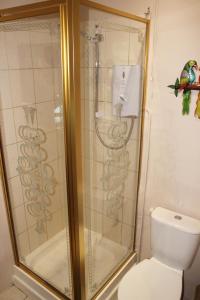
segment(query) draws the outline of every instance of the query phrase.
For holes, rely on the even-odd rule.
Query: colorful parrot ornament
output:
[[[181,73],[180,80],[180,84],[183,85],[193,84],[196,80],[196,75],[194,71],[195,68],[197,71],[197,64],[196,60],[189,60],[185,65]],[[191,95],[191,90],[185,90],[184,89],[183,94],[182,111],[183,115],[185,114],[189,114],[190,103]]]
[[[192,90],[200,90],[200,78],[198,83],[197,81],[196,83],[196,75],[195,70],[198,70],[197,60],[190,60],[185,64],[180,76],[180,81],[178,77],[174,85],[169,85],[168,87],[172,88],[176,97],[178,96],[179,91],[183,90],[182,115],[186,115],[184,114],[189,114],[190,107],[191,93]],[[197,114],[195,111],[195,115],[200,115],[200,100],[199,95],[197,102]]]

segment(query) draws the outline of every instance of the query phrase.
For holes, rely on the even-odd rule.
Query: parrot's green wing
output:
[[[183,95],[182,110],[183,115],[185,114],[189,114],[190,104],[191,94],[191,90],[184,90]]]
[[[189,82],[189,74],[187,70],[183,69],[183,70],[180,77],[180,84],[188,84]]]

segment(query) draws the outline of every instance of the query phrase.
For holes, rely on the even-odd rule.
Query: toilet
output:
[[[144,260],[131,268],[123,278],[119,285],[118,292],[118,300],[180,300],[182,296],[183,271],[190,267],[197,251],[200,239],[200,221],[174,212],[160,207],[156,207],[151,214],[151,238],[152,258]]]

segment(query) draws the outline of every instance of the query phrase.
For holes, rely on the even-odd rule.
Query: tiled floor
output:
[[[27,296],[20,290],[14,286],[13,286],[1,293],[0,294],[0,300],[33,300]],[[117,300],[117,294],[115,294],[108,300]]]
[[[32,300],[21,291],[14,286],[10,287],[10,288],[6,290],[1,293],[0,294],[0,300]]]

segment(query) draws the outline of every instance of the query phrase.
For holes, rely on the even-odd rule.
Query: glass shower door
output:
[[[84,193],[86,268],[86,274],[88,299],[92,298],[99,290],[113,275],[117,270],[135,252],[135,236],[136,230],[135,226],[138,189],[139,166],[140,160],[141,126],[143,90],[143,72],[145,60],[145,48],[146,24],[107,12],[105,6],[103,11],[92,8],[88,3],[88,6],[81,6],[80,36],[81,40],[81,82],[82,130],[84,185]]]
[[[10,205],[13,223],[19,264],[32,271],[46,282],[50,283],[56,290],[70,298],[72,293],[68,222],[65,159],[65,147],[62,84],[61,55],[60,16],[58,12],[52,14],[44,15],[0,23],[0,96],[1,142],[4,159],[4,164],[8,186]]]

